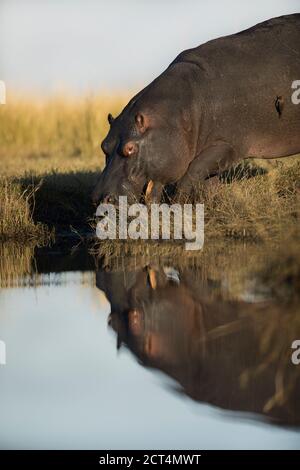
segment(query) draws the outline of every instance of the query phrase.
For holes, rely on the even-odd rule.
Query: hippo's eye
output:
[[[122,149],[122,154],[127,157],[131,157],[132,156],[137,155],[138,151],[138,145],[136,142],[130,141],[126,143],[125,143]]]

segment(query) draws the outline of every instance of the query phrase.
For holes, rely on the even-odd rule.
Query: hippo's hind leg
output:
[[[176,199],[181,200],[185,200],[189,197],[200,182],[202,182],[208,178],[216,175],[223,171],[234,162],[238,160],[239,157],[233,147],[227,143],[221,142],[209,147],[200,153],[190,164],[185,174],[177,183]]]

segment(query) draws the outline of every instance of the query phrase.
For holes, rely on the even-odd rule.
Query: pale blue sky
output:
[[[137,89],[150,81],[162,71],[180,51],[219,36],[239,31],[267,18],[300,11],[300,0],[147,0],[0,0],[0,79],[6,81],[7,88],[48,92],[63,88],[76,92],[115,89]]]

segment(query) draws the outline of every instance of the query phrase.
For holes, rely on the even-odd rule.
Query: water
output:
[[[284,290],[285,308],[282,303],[281,294],[249,275],[250,267],[245,271],[245,257],[258,265],[257,258],[266,266],[266,261],[259,250],[242,246],[224,257],[222,250],[214,250],[200,261],[192,262],[158,259],[149,264],[147,260],[139,258],[102,265],[95,272],[94,261],[86,253],[78,252],[72,255],[56,251],[35,250],[35,254],[23,253],[30,265],[19,254],[17,261],[23,272],[6,275],[2,264],[2,288],[0,292],[0,339],[6,343],[6,365],[0,366],[0,448],[40,449],[83,448],[111,449],[115,448],[172,449],[295,449],[300,448],[299,425],[300,421],[299,390],[300,367],[290,363],[290,340],[300,337],[298,299],[292,289]],[[17,259],[13,250],[11,260],[7,250],[6,259],[9,266]]]

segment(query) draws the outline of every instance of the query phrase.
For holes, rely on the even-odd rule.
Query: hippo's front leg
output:
[[[202,182],[209,177],[217,174],[225,169],[238,159],[239,157],[231,145],[222,142],[209,147],[200,153],[190,164],[185,174],[177,183],[176,195],[175,199],[181,201],[186,201],[200,182]]]

